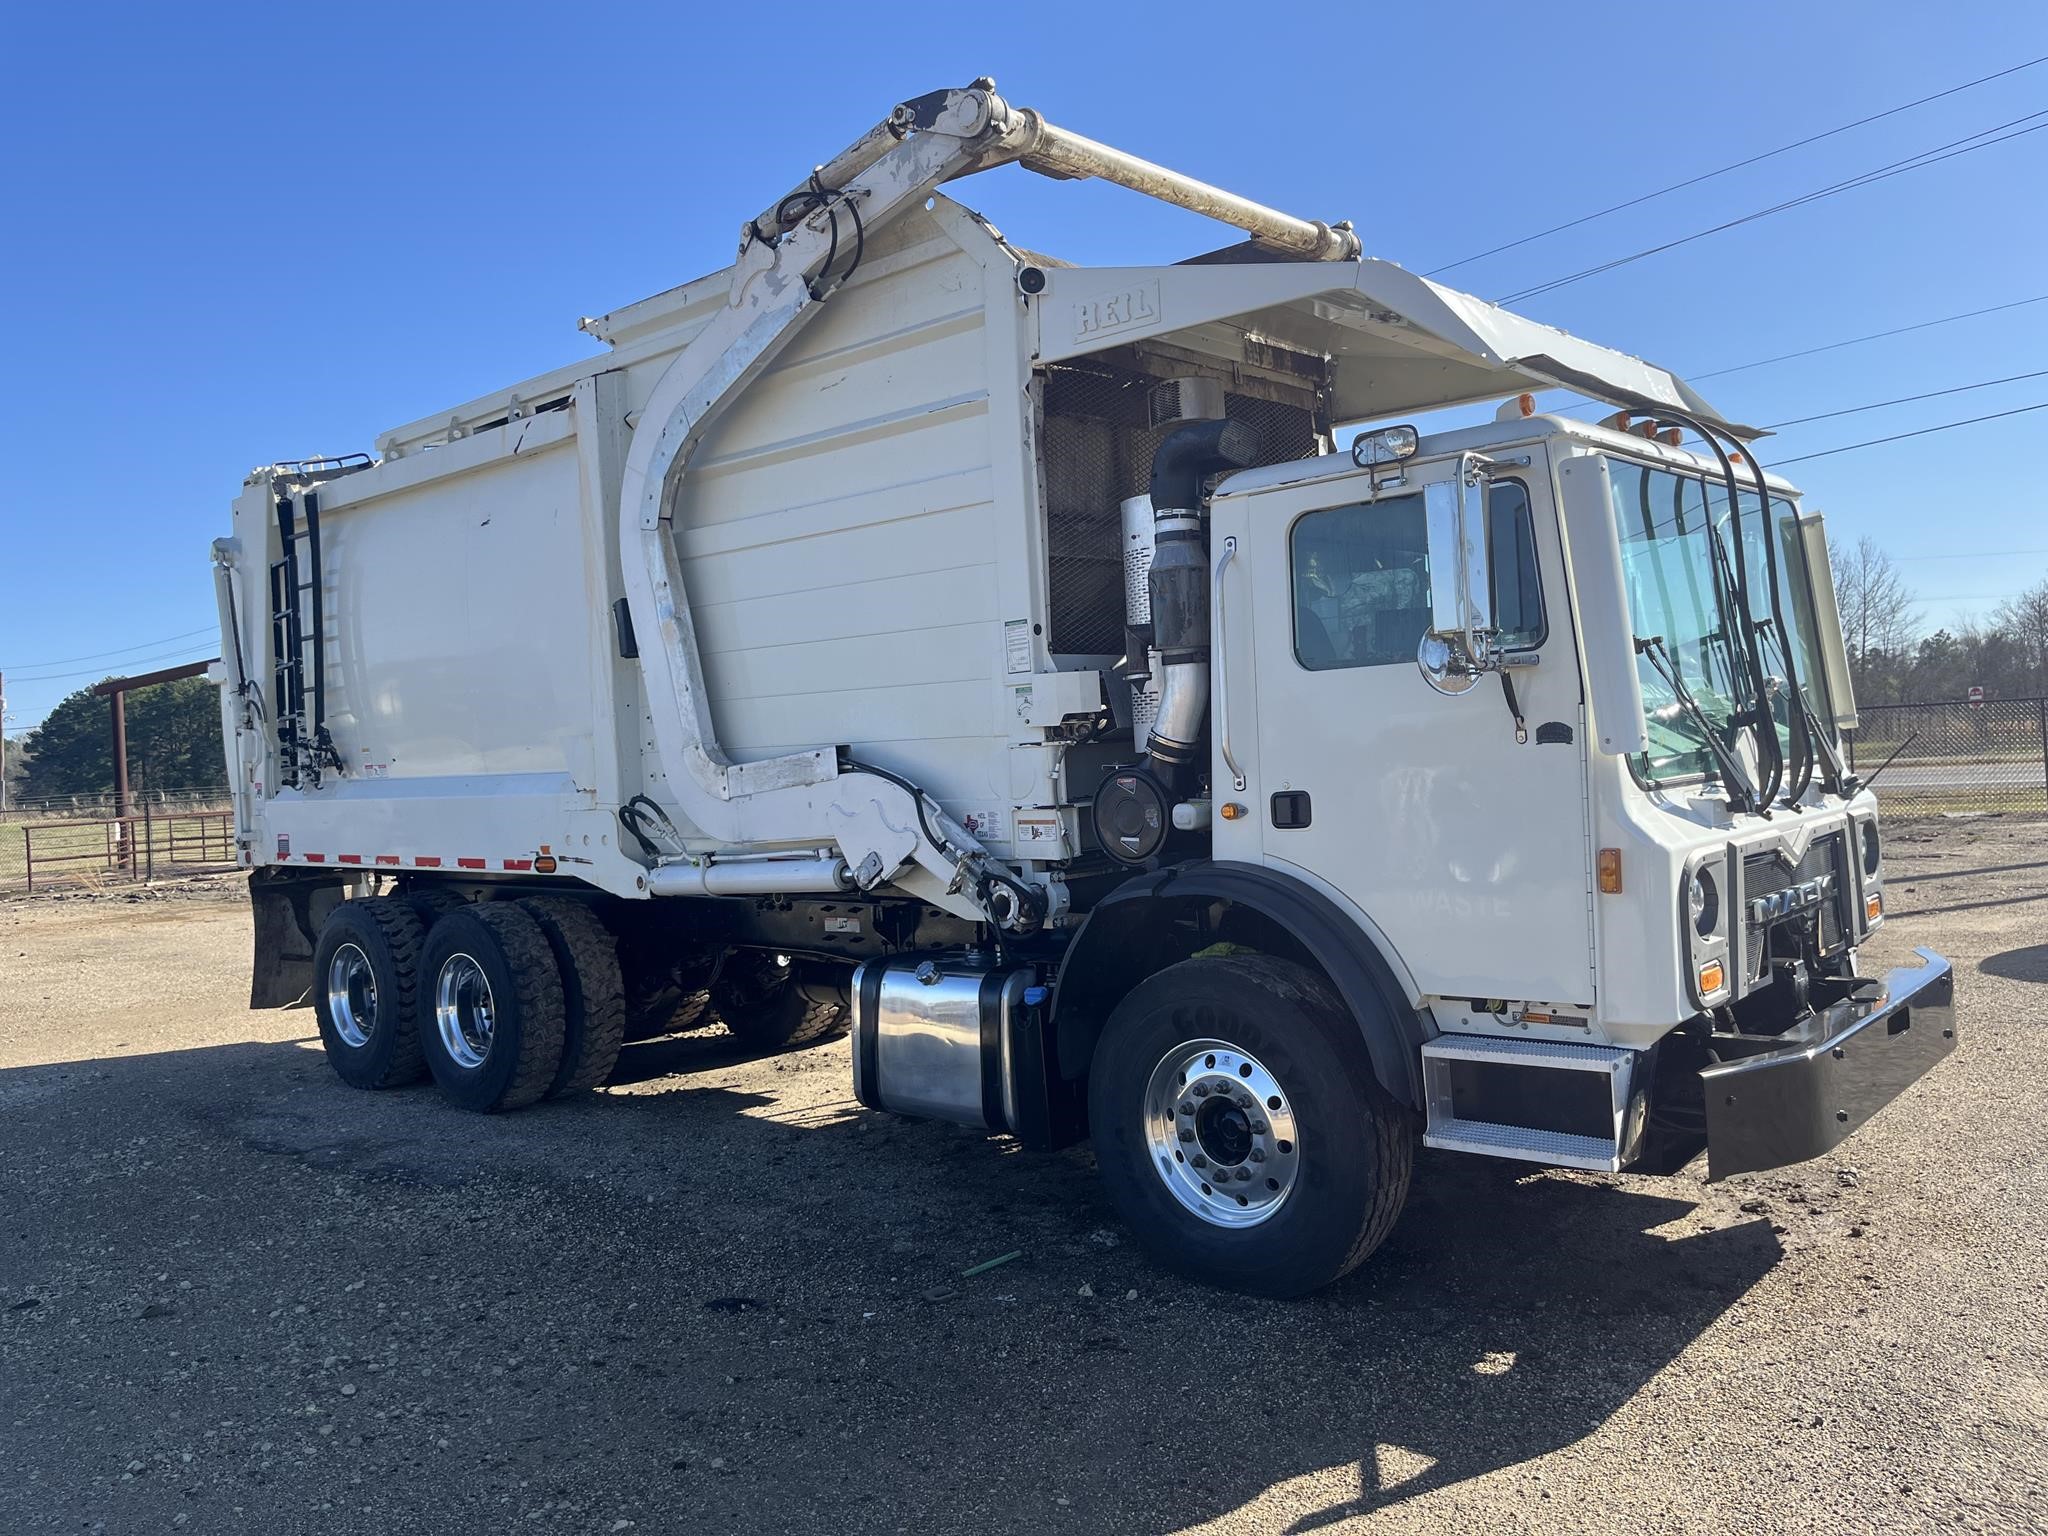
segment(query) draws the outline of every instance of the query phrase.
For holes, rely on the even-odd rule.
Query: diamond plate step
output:
[[[1426,1147],[1542,1163],[1547,1165],[1604,1171],[1618,1171],[1621,1165],[1616,1145],[1612,1140],[1537,1129],[1498,1125],[1480,1121],[1451,1119],[1431,1126],[1423,1137]]]

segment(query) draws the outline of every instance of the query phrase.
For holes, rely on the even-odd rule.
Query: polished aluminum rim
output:
[[[365,952],[353,943],[343,943],[331,956],[327,977],[327,996],[329,1017],[339,1038],[351,1048],[362,1048],[375,1027],[378,1002],[378,994],[374,971]]]
[[[1291,1101],[1275,1077],[1255,1058],[1228,1042],[1205,1038],[1174,1046],[1155,1066],[1146,1085],[1143,1106],[1145,1138],[1153,1167],[1175,1199],[1199,1218],[1214,1225],[1233,1228],[1256,1226],[1274,1216],[1299,1179],[1301,1156]]]
[[[449,956],[441,966],[436,982],[435,1019],[439,1037],[449,1057],[459,1066],[472,1069],[482,1066],[490,1049],[495,1027],[495,1009],[489,982],[480,964],[465,952]]]

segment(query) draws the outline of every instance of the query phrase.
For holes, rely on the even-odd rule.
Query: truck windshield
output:
[[[1715,572],[1715,538],[1733,561],[1726,488],[1717,480],[1609,458],[1610,481],[1634,632],[1641,639],[1661,637],[1674,677],[1651,654],[1637,657],[1650,747],[1635,760],[1636,774],[1648,784],[1718,774],[1727,758],[1745,759],[1737,701],[1747,696],[1740,619],[1724,602]],[[1782,679],[1785,649],[1814,716],[1825,722],[1833,716],[1825,692],[1809,579],[1794,506],[1773,496],[1769,524],[1758,514],[1756,494],[1741,497],[1749,617],[1767,628],[1761,643],[1767,672]],[[1788,689],[1778,688],[1771,701],[1782,753],[1791,761],[1798,705]],[[1782,643],[1777,636],[1764,539],[1775,538],[1780,605],[1791,636]]]

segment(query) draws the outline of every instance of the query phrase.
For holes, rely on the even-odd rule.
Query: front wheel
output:
[[[1332,1282],[1359,1265],[1390,1232],[1405,1199],[1412,1168],[1413,1117],[1380,1088],[1353,1019],[1320,975],[1300,965],[1260,954],[1186,960],[1142,982],[1114,1010],[1096,1050],[1090,1076],[1090,1120],[1102,1177],[1125,1219],[1154,1258],[1183,1274],[1254,1294],[1295,1297]]]

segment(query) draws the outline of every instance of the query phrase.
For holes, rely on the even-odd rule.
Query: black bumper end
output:
[[[1891,970],[1879,998],[1867,1013],[1819,1040],[1703,1069],[1710,1180],[1798,1163],[1829,1152],[1955,1048],[1953,977],[1950,963],[1927,949],[1918,949],[1923,965]]]

